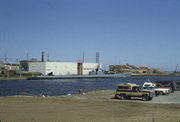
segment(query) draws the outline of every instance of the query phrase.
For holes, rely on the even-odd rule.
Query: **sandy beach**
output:
[[[121,100],[113,99],[114,91],[112,90],[105,91],[101,90],[102,91],[95,91],[88,93],[85,95],[70,95],[62,96],[40,97],[22,96],[18,96],[0,97],[0,121],[3,122],[180,122],[180,104],[176,103],[172,104],[166,103],[161,104],[159,103],[148,102],[144,102],[140,100]]]

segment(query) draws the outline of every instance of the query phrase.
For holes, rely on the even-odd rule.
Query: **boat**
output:
[[[31,77],[26,80],[43,80],[58,79],[85,79],[100,78],[116,78],[125,77],[129,77],[131,76],[131,72],[125,72],[127,73],[113,74],[97,74],[83,75],[47,75],[32,77]]]

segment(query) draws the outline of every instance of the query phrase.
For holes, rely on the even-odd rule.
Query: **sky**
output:
[[[27,59],[27,54],[29,59],[34,58],[41,59],[41,52],[44,51],[46,61],[48,59],[47,55],[49,55],[49,61],[61,61],[76,62],[81,60],[84,52],[85,58],[85,62],[95,62],[96,52],[99,52],[100,56],[100,61],[107,70],[109,65],[123,65],[127,64],[147,66],[151,68],[159,68],[163,70],[171,71],[175,70],[176,65],[180,63],[180,32],[180,0],[0,0],[0,60],[4,61],[6,56],[8,62]]]

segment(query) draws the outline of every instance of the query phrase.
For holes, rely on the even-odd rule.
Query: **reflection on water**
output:
[[[47,96],[54,96],[65,95],[69,93],[74,94],[78,93],[79,89],[83,89],[86,92],[96,90],[105,90],[116,89],[116,85],[120,83],[135,83],[141,85],[146,81],[149,79],[152,81],[163,80],[171,80],[180,81],[180,76],[176,77],[170,76],[142,76],[140,77],[136,77],[120,78],[116,78],[96,79],[70,79],[50,80],[16,80],[0,81],[0,96],[22,95],[32,95],[32,96],[36,95],[43,94]]]

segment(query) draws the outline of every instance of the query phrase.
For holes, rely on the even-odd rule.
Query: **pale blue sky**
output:
[[[29,58],[41,58],[41,52],[44,51],[46,56],[48,52],[50,56],[50,60],[58,61],[77,61],[82,58],[83,51],[86,57],[86,62],[95,62],[95,56],[96,52],[100,52],[100,61],[106,68],[110,65],[119,64],[145,65],[154,68],[160,68],[164,70],[174,70],[176,65],[180,62],[180,0],[0,0],[0,60],[4,61],[4,55],[7,55],[9,62],[18,59],[26,59],[26,55],[28,52]]]

